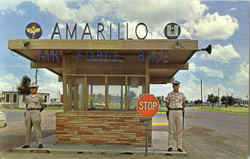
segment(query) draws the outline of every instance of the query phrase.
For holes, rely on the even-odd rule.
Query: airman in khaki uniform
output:
[[[25,145],[21,148],[28,148],[30,147],[31,139],[31,134],[32,126],[37,141],[39,145],[38,147],[41,148],[43,148],[42,139],[41,121],[41,117],[40,112],[44,109],[45,105],[41,103],[43,102],[43,101],[41,96],[37,94],[38,85],[33,84],[30,86],[31,90],[31,94],[25,97],[25,101],[24,102],[28,105],[25,112],[25,120],[26,132],[26,136]]]
[[[173,84],[173,91],[169,93],[166,99],[166,105],[169,111],[169,125],[168,148],[169,146],[168,151],[173,151],[174,137],[175,135],[177,139],[177,151],[182,152],[183,152],[183,143],[182,143],[184,127],[183,126],[183,114],[184,108],[186,104],[185,101],[186,99],[183,93],[179,92],[179,88],[180,82],[178,81],[174,81]]]

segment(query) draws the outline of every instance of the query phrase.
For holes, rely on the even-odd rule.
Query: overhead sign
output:
[[[98,51],[96,52],[92,51],[78,50],[76,54],[76,60],[79,62],[83,60],[87,61],[88,62],[120,62],[120,56],[119,52],[115,51]],[[144,63],[146,60],[152,63],[158,64],[163,63],[168,63],[168,54],[166,50],[159,50],[155,52],[147,52],[147,53],[142,50],[139,50],[137,54],[137,61],[141,63]],[[56,62],[60,63],[61,62],[58,50],[41,50],[39,55],[37,58],[37,62],[46,62],[50,63],[50,62],[54,63]]]
[[[133,40],[133,39],[129,37],[129,32],[130,28],[128,23],[123,23],[122,26],[119,22],[117,25],[115,24],[110,23],[109,26],[105,25],[102,23],[92,24],[86,23],[85,26],[75,23],[73,27],[70,28],[71,24],[70,26],[67,22],[65,26],[59,25],[57,22],[54,27],[53,31],[51,34],[51,39],[62,39],[62,35],[65,35],[65,39],[74,40],[76,40],[80,38],[82,40],[88,39],[90,40],[94,39],[99,40],[107,40],[105,39],[112,40]],[[42,34],[42,30],[40,25],[38,23],[32,22],[26,26],[25,31],[26,35],[31,39],[36,39],[40,38]],[[167,39],[177,39],[180,34],[180,27],[178,24],[174,23],[168,23],[163,30],[164,33]],[[135,27],[134,32],[130,33],[130,34],[134,34],[138,40],[143,40],[147,39],[148,33],[149,33],[153,32],[149,30],[148,26],[144,23],[138,23]],[[80,27],[82,30],[80,36],[78,35]],[[92,33],[94,32],[96,33],[96,37],[95,39]],[[93,31],[93,27],[89,27],[91,26],[95,26],[95,31]],[[62,29],[64,29],[63,33]],[[112,29],[115,28],[117,29]]]
[[[35,22],[28,24],[25,29],[25,32],[28,38],[32,39],[36,39],[40,38],[42,34],[42,30],[40,25],[37,23],[33,23]]]
[[[177,39],[179,36],[181,32],[181,29],[179,25],[175,23],[169,23],[165,28],[164,32],[165,36],[169,39]]]
[[[157,111],[158,113],[159,102],[158,100],[154,95],[150,94],[145,94],[143,95],[138,99],[137,104],[137,110],[142,116],[147,117],[152,117]]]

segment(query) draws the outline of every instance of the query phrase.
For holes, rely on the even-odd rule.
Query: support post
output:
[[[85,76],[82,80],[82,98],[83,100],[82,101],[83,111],[87,111],[88,109],[88,88],[87,77]]]
[[[72,110],[72,79],[69,79],[68,82],[69,82],[68,85],[68,91],[69,89],[68,94],[68,100],[67,98],[69,110]]]
[[[109,91],[108,82],[108,78],[109,77],[105,76],[105,105],[104,109],[107,110],[108,108],[108,95]]]
[[[74,82],[74,88],[73,86],[74,90],[73,88],[74,92],[73,94],[74,100],[73,104],[74,102],[74,110],[79,110],[78,99],[79,99],[78,94],[78,85],[79,87],[78,83]]]
[[[145,93],[148,93],[149,95],[150,91],[150,87],[149,89],[150,84],[150,80],[149,67],[149,60],[146,60],[145,63],[145,76],[146,74],[145,81]]]
[[[124,104],[123,98],[124,100],[123,93],[123,85],[121,85],[121,99],[120,103],[121,107],[121,112],[123,109],[123,102]]]
[[[128,110],[128,76],[125,76],[125,110]]]
[[[90,103],[92,110],[93,108],[93,85],[91,85],[90,88],[91,89],[90,92],[91,93],[90,98]]]

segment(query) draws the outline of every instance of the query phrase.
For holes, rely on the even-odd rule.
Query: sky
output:
[[[191,39],[199,41],[199,48],[203,48],[212,43],[213,49],[212,55],[202,52],[197,52],[189,61],[189,70],[181,70],[175,75],[175,79],[181,81],[181,86],[180,91],[184,93],[188,100],[194,100],[200,98],[200,84],[202,79],[203,85],[203,92],[204,100],[206,100],[207,95],[212,93],[217,95],[219,88],[220,96],[227,95],[232,95],[235,97],[248,98],[249,70],[249,19],[248,15],[249,1],[235,1],[189,0],[120,0],[59,0],[55,1],[47,0],[0,0],[0,46],[1,50],[0,63],[0,91],[9,90],[15,90],[23,75],[28,75],[34,81],[35,70],[30,68],[30,62],[26,59],[8,50],[8,40],[21,39],[27,38],[25,34],[25,26],[31,22],[36,22],[41,25],[43,32],[42,39],[49,39],[56,22],[58,21],[61,31],[65,30],[65,23],[71,24],[71,28],[76,22],[81,30],[88,22],[94,29],[98,22],[106,24],[129,23],[129,33],[132,33],[137,23],[141,22],[146,23],[150,30],[150,35],[147,39],[165,39],[162,28],[169,22],[177,22],[181,27],[181,34],[179,39]],[[58,82],[58,77],[53,73],[45,69],[39,69],[38,77],[39,91],[51,93],[51,97],[56,97],[62,90],[62,83]],[[162,85],[150,85],[150,93],[159,96],[166,96],[172,89],[172,84],[164,84]],[[111,89],[115,92],[120,91],[117,89]],[[104,91],[100,88],[99,91]]]

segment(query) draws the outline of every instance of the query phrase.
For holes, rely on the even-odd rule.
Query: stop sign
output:
[[[158,113],[159,102],[158,100],[154,95],[150,94],[145,94],[143,95],[138,99],[137,104],[137,111],[143,116],[148,117],[152,117],[157,111]]]

